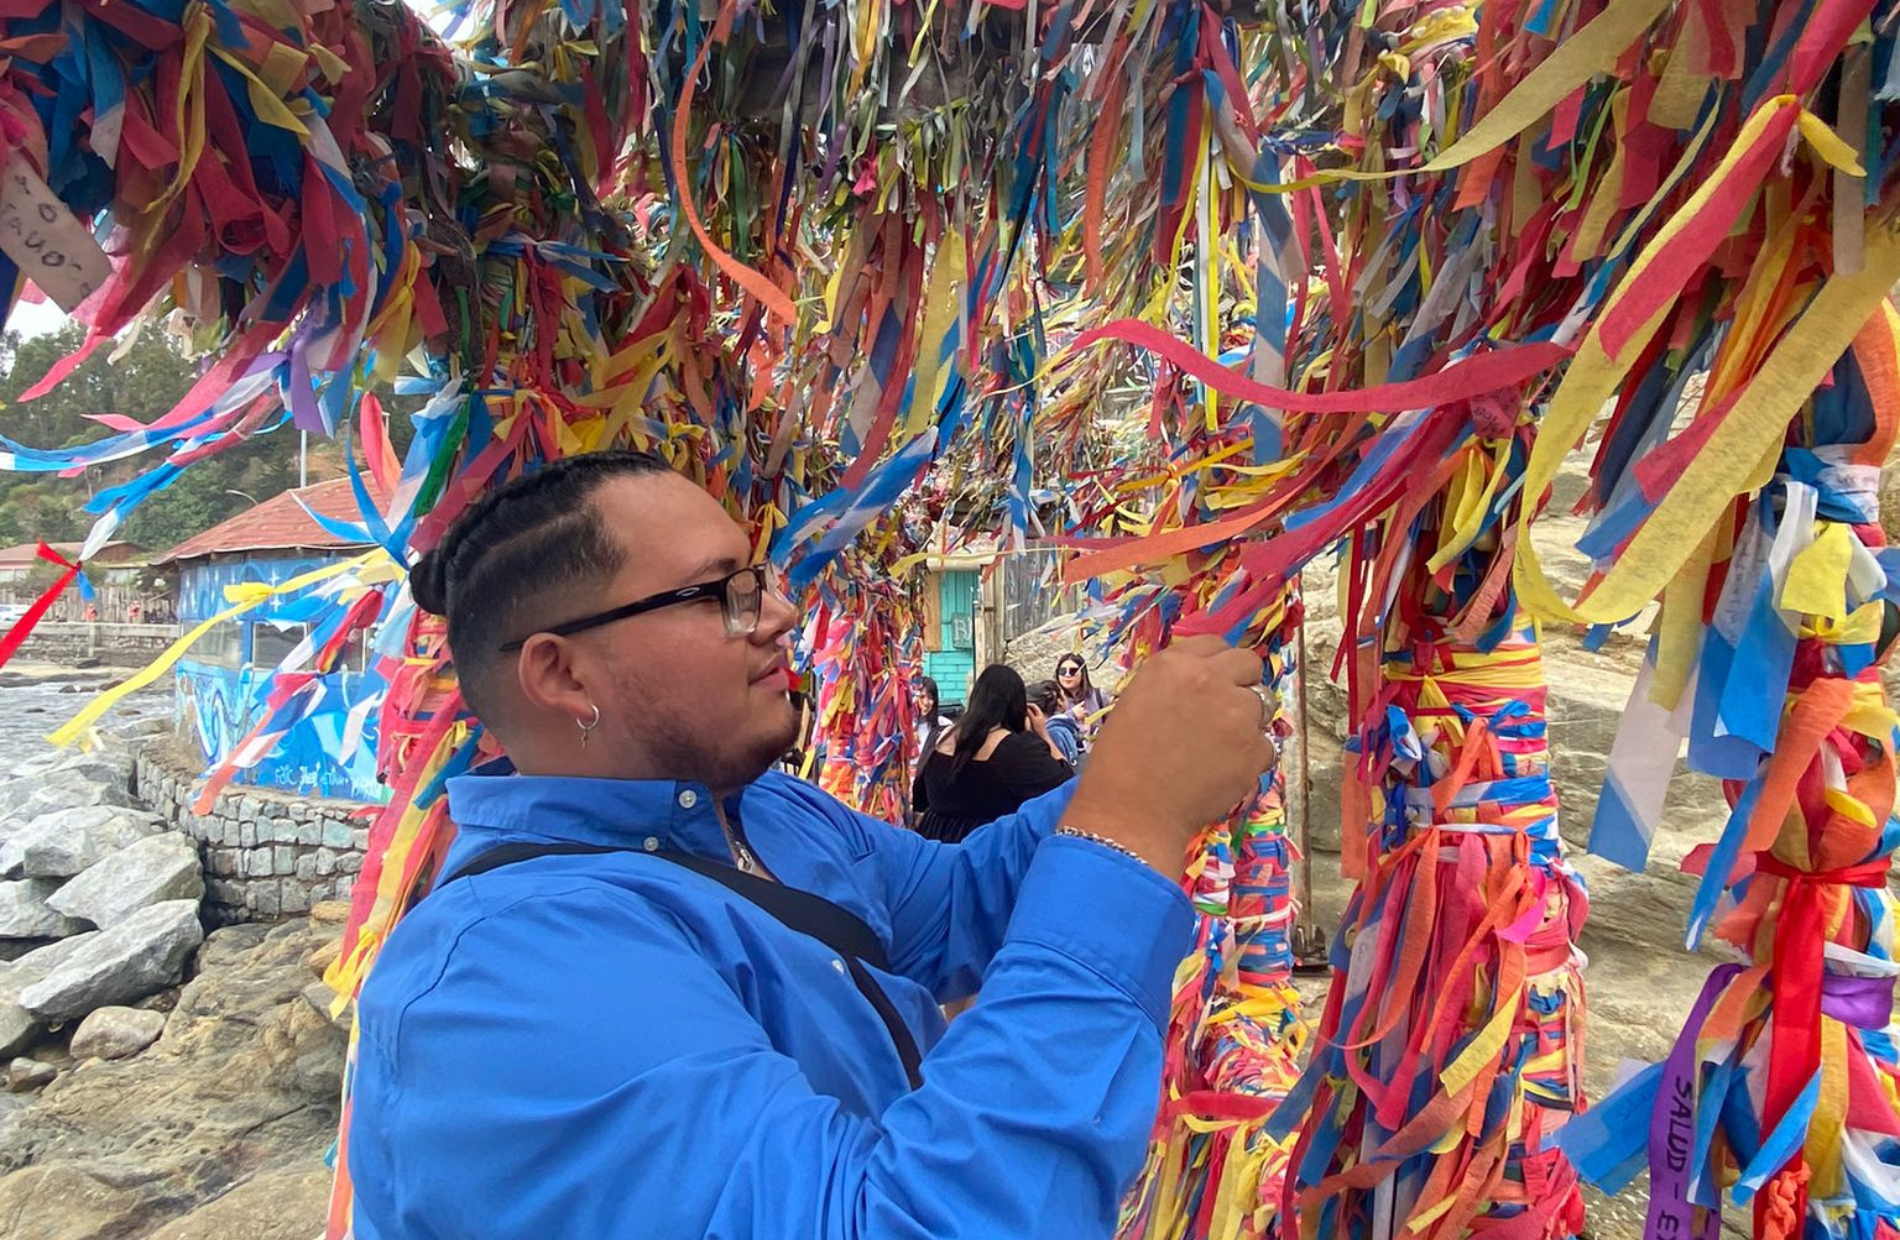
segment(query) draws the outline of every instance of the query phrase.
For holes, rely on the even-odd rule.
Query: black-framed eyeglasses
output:
[[[721,603],[726,633],[732,637],[748,636],[756,630],[765,590],[777,588],[776,575],[771,565],[752,565],[716,580],[692,585],[654,595],[592,615],[536,630],[535,634],[500,645],[500,652],[509,653],[521,650],[530,636],[542,633],[558,636],[567,636],[667,607],[709,599],[718,599]]]

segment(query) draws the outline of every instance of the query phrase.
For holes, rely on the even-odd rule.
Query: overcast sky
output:
[[[7,320],[7,329],[17,331],[28,337],[44,334],[55,330],[65,322],[68,316],[57,304],[48,299],[40,304],[32,304],[22,301],[16,305]]]

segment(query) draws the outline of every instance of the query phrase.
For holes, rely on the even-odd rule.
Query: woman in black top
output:
[[[946,842],[958,842],[978,827],[1014,812],[1026,801],[1062,785],[1074,774],[1047,736],[1041,711],[1028,703],[1025,684],[1017,673],[1003,665],[992,665],[978,677],[965,710],[954,728],[945,730],[933,751],[925,758],[913,787],[913,807],[920,813],[919,830],[925,836]]]

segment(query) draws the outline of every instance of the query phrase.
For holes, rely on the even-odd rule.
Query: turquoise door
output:
[[[976,671],[974,641],[979,573],[974,570],[955,570],[935,574],[935,585],[939,592],[939,631],[933,635],[936,649],[925,652],[924,671],[938,684],[941,700],[945,703],[964,703]]]

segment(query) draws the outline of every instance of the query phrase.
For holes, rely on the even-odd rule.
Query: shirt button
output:
[[[841,974],[846,973],[846,967],[843,961],[839,959],[833,959],[831,963],[835,971]]]
[[[643,847],[646,852],[651,853],[658,851],[661,842],[655,837],[647,837],[643,842]]]
[[[682,809],[691,810],[697,805],[699,799],[697,793],[690,788],[681,792],[677,799],[678,804]]]

